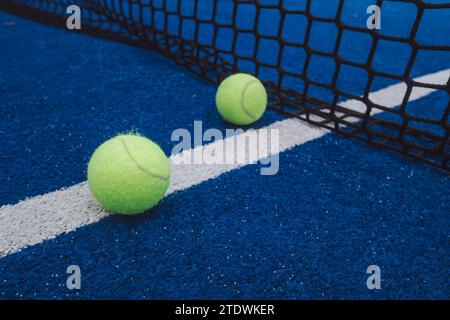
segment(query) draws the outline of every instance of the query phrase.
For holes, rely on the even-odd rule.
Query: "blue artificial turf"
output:
[[[152,51],[127,46],[37,24],[0,13],[0,42],[2,46],[0,53],[0,124],[2,165],[0,171],[4,183],[0,193],[0,205],[14,203],[27,197],[45,193],[86,180],[86,165],[94,149],[107,139],[119,133],[135,130],[160,144],[167,155],[177,143],[169,139],[176,128],[185,128],[192,131],[195,120],[202,120],[204,128],[233,128],[221,119],[215,107],[215,96],[216,86],[186,72],[171,61]],[[277,114],[269,111],[254,127],[263,126],[282,118]],[[8,21],[15,21],[14,26],[4,25]],[[18,63],[10,63],[19,55]]]
[[[0,149],[2,156],[1,176],[5,182],[0,192],[0,204],[12,204],[27,197],[49,192],[62,187],[72,185],[85,179],[85,165],[96,146],[108,138],[118,133],[136,130],[159,143],[168,154],[174,145],[168,137],[175,128],[192,129],[194,120],[202,120],[205,127],[224,128],[228,126],[217,114],[214,104],[215,86],[185,72],[168,60],[153,52],[83,36],[76,32],[51,28],[5,14],[0,14],[0,42],[2,46],[0,53],[0,129],[3,139]],[[362,69],[343,66],[338,81],[339,88],[347,93],[362,94],[367,75]],[[413,69],[413,75],[420,75],[439,70],[450,64],[450,56],[441,51],[440,56],[432,56],[421,50]],[[340,53],[347,59],[358,62],[358,57],[366,57],[367,37],[357,37],[355,33],[348,34],[344,32]],[[313,80],[326,81],[334,67],[333,62],[313,56],[307,73]],[[282,59],[284,67],[293,72],[301,70],[303,51],[287,47]],[[390,58],[388,47],[376,62],[391,71],[398,67],[395,59]],[[325,101],[332,99],[332,92],[311,86],[308,94]],[[314,32],[311,39],[312,43],[327,44],[329,32]],[[441,24],[438,19],[434,21],[427,16],[428,26],[420,33],[424,37],[432,37],[433,26]],[[270,111],[256,126],[262,126],[281,118]],[[371,90],[377,90],[389,84],[385,79],[376,78]],[[348,6],[344,11],[344,17],[353,17],[360,7]],[[416,109],[413,114],[428,117],[430,108]],[[275,48],[271,47],[261,53],[263,58],[273,56]],[[226,4],[219,4],[225,20],[230,9]],[[243,6],[243,22],[252,17],[246,13],[250,6]],[[289,82],[285,84],[302,91],[302,85]],[[198,15],[207,15],[207,6],[201,8]],[[231,34],[221,36],[221,41],[227,41]],[[316,13],[323,12],[318,8],[313,8]],[[357,18],[353,23],[362,24]],[[407,10],[402,13],[408,16]]]
[[[450,179],[447,174],[360,143],[330,135],[281,154],[279,174],[271,177],[260,176],[258,165],[248,166],[168,197],[156,208],[145,215],[131,218],[112,217],[0,259],[0,298],[342,298],[448,298],[449,195]],[[0,146],[2,187],[0,191],[0,206],[85,181],[87,161],[97,145],[117,133],[136,130],[159,143],[168,155],[176,143],[169,140],[171,133],[178,128],[192,129],[194,120],[202,120],[204,127],[224,129],[229,126],[219,118],[214,105],[215,86],[187,73],[169,60],[152,52],[41,25],[0,13],[0,132],[3,138]],[[410,104],[410,113],[437,116],[445,103],[446,95],[436,94]],[[414,76],[441,70],[448,65],[447,56],[432,60],[425,55],[414,68]],[[370,291],[365,287],[366,269],[369,264],[380,264],[383,279],[381,291]],[[66,267],[77,263],[82,269],[82,291],[76,292],[66,290]],[[349,69],[339,83],[355,93],[366,76]],[[311,77],[329,77],[328,65],[319,61],[312,65]],[[264,126],[282,118],[273,112],[268,112],[255,127]],[[285,59],[287,67],[297,68],[297,52],[293,52]],[[396,69],[395,59],[381,58],[381,66]],[[385,82],[377,81],[374,90],[384,87]],[[324,97],[327,93],[312,89],[315,94]],[[327,45],[316,38],[317,45]]]
[[[168,197],[154,209],[144,215],[132,217],[114,216],[3,258],[0,262],[0,273],[3,279],[0,298],[44,298],[197,299],[267,299],[382,299],[445,299],[449,297],[448,268],[450,178],[435,170],[353,141],[329,135],[281,154],[281,170],[276,176],[260,176],[258,165],[247,166]],[[72,292],[66,288],[66,268],[72,264],[80,265],[82,272],[82,290]],[[382,269],[382,290],[369,291],[366,287],[366,268],[374,263]]]

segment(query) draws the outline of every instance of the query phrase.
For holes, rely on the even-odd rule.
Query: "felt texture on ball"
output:
[[[259,79],[251,75],[242,73],[238,73],[230,76],[223,80],[218,89],[216,96],[216,105],[219,112],[224,119],[229,122],[236,125],[248,125],[253,123],[260,119],[266,109],[267,103],[267,93],[265,88]]]
[[[169,162],[163,150],[154,142],[140,135],[132,134],[128,135],[119,135],[101,144],[94,152],[88,164],[88,183],[93,197],[107,210],[113,213],[128,215],[143,213],[157,204],[163,197],[168,187],[170,178],[170,171]]]

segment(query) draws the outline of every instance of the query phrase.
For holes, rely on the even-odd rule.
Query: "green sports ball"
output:
[[[105,142],[96,149],[91,158],[88,165],[88,183],[92,194],[99,204],[112,213],[131,215],[144,212],[157,204],[163,197],[169,185],[170,175],[169,161],[163,151],[157,144],[142,136],[131,135],[119,135]]]
[[[253,123],[260,119],[266,109],[267,103],[267,93],[262,83],[255,77],[251,75],[242,73],[238,73],[227,77],[219,86],[216,96],[216,103],[218,111],[225,120],[236,125],[248,125]]]

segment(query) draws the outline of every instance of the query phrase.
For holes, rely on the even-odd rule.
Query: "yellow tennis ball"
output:
[[[260,119],[266,109],[267,103],[267,93],[262,83],[255,77],[251,75],[242,73],[238,73],[227,77],[219,86],[216,96],[216,103],[218,111],[225,120],[236,125],[248,125],[253,123]]]
[[[96,149],[91,158],[88,165],[88,182],[91,192],[98,203],[102,205],[105,209],[114,213],[130,215],[144,212],[157,204],[163,197],[168,187],[170,175],[169,161],[163,151],[157,144],[142,136],[132,134],[128,135],[119,135],[105,142]]]

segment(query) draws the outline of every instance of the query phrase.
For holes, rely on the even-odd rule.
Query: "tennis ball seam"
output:
[[[140,170],[148,175],[152,176],[153,177],[162,181],[167,181],[168,177],[164,177],[160,175],[154,173],[148,170],[139,164],[133,156],[130,151],[124,139],[120,137],[119,136],[119,141],[121,141],[125,151],[132,161],[137,167]]]
[[[251,85],[256,84],[260,81],[254,80],[250,80],[252,81],[247,82],[245,86],[242,91],[240,101],[240,105],[241,109],[246,116],[253,120],[256,120],[256,117],[249,112],[245,107],[244,101],[246,92]]]

